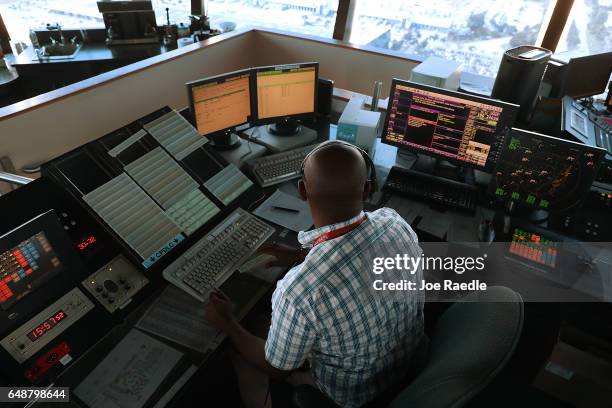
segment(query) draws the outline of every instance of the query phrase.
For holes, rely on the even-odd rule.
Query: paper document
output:
[[[296,232],[308,230],[313,225],[313,221],[307,201],[303,201],[296,197],[278,190],[273,194],[254,211],[254,214],[267,220]]]
[[[103,408],[140,408],[148,401],[182,356],[180,352],[149,336],[137,330],[131,330],[126,336],[110,353],[84,380],[73,392],[90,407]]]
[[[136,325],[136,327],[202,353],[216,346],[216,339],[218,331],[209,325],[205,316],[205,305],[182,290],[174,286],[169,286],[153,303]]]

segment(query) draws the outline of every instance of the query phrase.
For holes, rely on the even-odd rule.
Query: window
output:
[[[259,26],[331,38],[333,33],[338,5],[338,0],[212,0],[208,0],[208,14],[211,20],[212,27],[225,30],[234,28],[238,29],[250,26]]]
[[[29,29],[42,29],[48,24],[54,24],[59,23],[62,27],[71,28],[100,28],[104,27],[103,21],[95,0],[5,0],[0,2],[0,11],[12,41],[21,41],[29,44]]]
[[[156,17],[156,21],[159,26],[167,24],[166,9],[167,7],[169,10],[169,15],[171,24],[178,24],[182,23],[188,27],[190,23],[189,15],[191,14],[191,0],[152,0],[153,9],[154,9]]]
[[[562,53],[566,53],[567,57],[591,55],[612,51],[612,0],[575,0],[573,7],[567,22],[556,51]]]
[[[452,0],[396,0],[392,2],[385,0],[357,0],[350,41],[360,45],[366,45],[398,51],[422,57],[437,56],[462,63],[465,71],[491,76],[495,76],[504,51],[519,45],[538,44],[542,39],[555,3],[555,0],[464,0],[460,2]]]

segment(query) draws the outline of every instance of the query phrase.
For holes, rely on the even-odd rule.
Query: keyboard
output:
[[[315,144],[251,160],[246,163],[248,167],[254,176],[258,184],[262,187],[267,187],[300,177],[300,172],[302,163],[306,155],[314,149],[319,144]]]
[[[413,170],[409,170],[398,167],[393,167],[390,172],[383,190],[386,191],[420,199],[423,201],[471,213],[475,212],[478,199],[478,191],[476,187],[471,185],[439,177]]]
[[[274,228],[246,211],[238,208],[208,234],[202,238],[163,271],[163,275],[166,280],[203,302],[207,300],[212,289],[219,286],[229,278],[235,270],[254,254],[258,247],[266,241],[274,232]]]

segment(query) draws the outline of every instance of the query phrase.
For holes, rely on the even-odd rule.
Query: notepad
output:
[[[278,190],[273,194],[256,209],[253,213],[258,216],[276,224],[296,232],[308,230],[313,224],[312,216],[307,202],[303,201],[296,197]],[[295,212],[277,209],[273,207],[278,207],[298,211]]]

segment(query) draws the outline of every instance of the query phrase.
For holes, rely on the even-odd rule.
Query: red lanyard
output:
[[[313,242],[313,247],[319,244],[329,240],[337,238],[346,234],[353,230],[363,223],[367,219],[367,215],[364,215],[362,218],[353,223],[335,230],[330,231],[322,234],[317,237]]]

